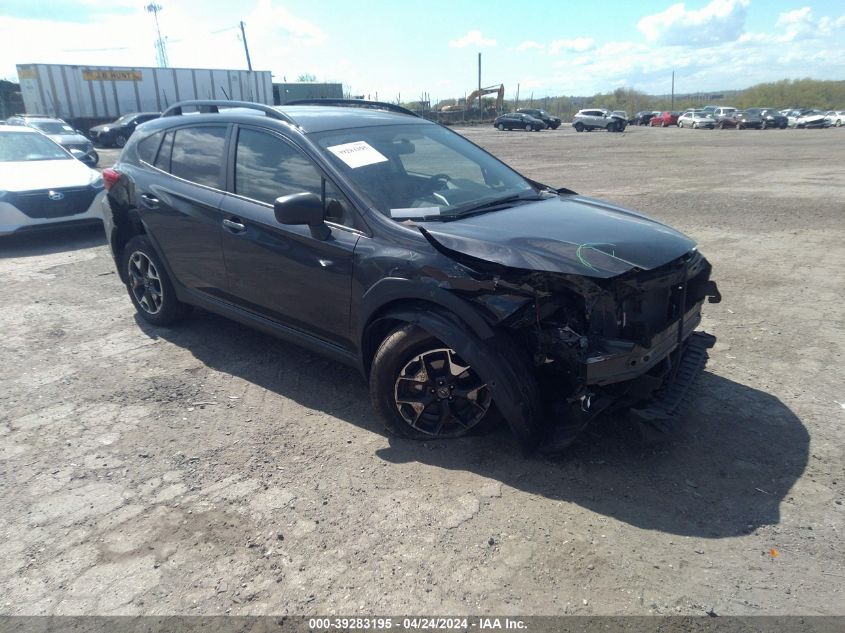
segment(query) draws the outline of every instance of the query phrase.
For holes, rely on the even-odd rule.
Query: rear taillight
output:
[[[102,173],[105,188],[107,191],[111,189],[111,187],[119,181],[120,176],[119,172],[111,168],[105,168]]]

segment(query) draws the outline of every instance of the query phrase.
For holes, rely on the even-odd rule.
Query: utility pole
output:
[[[479,110],[481,118],[483,118],[483,103],[482,99],[483,99],[481,92],[481,54],[479,51],[478,56],[478,87],[479,93],[478,100]]]
[[[671,110],[674,111],[675,95],[675,73],[673,69],[672,74],[672,82],[671,103]]]
[[[240,27],[245,53],[249,71],[252,71],[252,66],[248,46],[247,39],[245,33],[245,25],[244,21],[240,21]]]
[[[145,11],[153,14],[156,27],[157,35],[156,45],[158,65],[163,68],[167,68],[169,64],[164,40],[161,34],[158,18],[157,16],[159,11],[161,11],[163,7],[161,5],[151,2],[144,7]]]
[[[515,109],[518,109],[519,107],[519,97],[520,85],[518,82],[517,87],[516,96]]]

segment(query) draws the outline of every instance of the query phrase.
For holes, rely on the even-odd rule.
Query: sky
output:
[[[561,95],[587,95],[627,87],[654,94],[668,94],[674,69],[676,94],[736,89],[785,78],[845,79],[845,2],[839,0],[706,0],[676,3],[659,0],[546,1],[533,3],[496,0],[429,0],[414,2],[396,0],[237,0],[156,0],[171,67],[247,68],[238,23],[244,21],[254,70],[272,70],[274,82],[293,81],[307,73],[320,80],[341,82],[350,93],[385,100],[417,101],[426,92],[433,101],[462,96],[478,86],[477,54],[482,53],[482,85],[505,85],[507,99],[514,98],[519,84],[521,98]],[[1,0],[0,5],[0,77],[15,80],[17,63],[56,63],[119,66],[157,66],[154,16],[144,11],[145,0]]]

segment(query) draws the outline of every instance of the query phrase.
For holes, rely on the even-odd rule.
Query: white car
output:
[[[678,119],[678,128],[690,127],[695,129],[700,128],[714,129],[716,123],[715,119],[702,111],[689,111],[683,113]]]
[[[830,127],[831,123],[827,118],[824,111],[818,110],[802,110],[796,119],[794,127],[799,128],[819,128]]]
[[[573,119],[572,126],[577,132],[590,131],[597,129],[604,129],[610,132],[623,132],[627,124],[627,119],[602,109],[582,109],[574,115]]]
[[[845,123],[845,110],[840,110],[838,111],[828,111],[826,114],[826,118],[829,122],[831,126],[840,127]]]
[[[63,223],[102,222],[101,205],[104,194],[103,177],[96,171],[88,167],[61,146],[34,129],[28,127],[0,125],[0,235]]]

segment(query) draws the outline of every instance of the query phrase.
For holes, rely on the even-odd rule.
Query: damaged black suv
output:
[[[656,426],[672,417],[689,384],[703,365],[714,337],[696,331],[705,299],[720,300],[708,263],[688,237],[639,213],[529,180],[458,134],[390,104],[320,100],[277,108],[242,102],[195,101],[173,105],[160,118],[138,127],[114,167],[103,172],[108,194],[104,210],[106,230],[120,275],[140,316],[154,325],[170,325],[195,305],[269,332],[356,367],[369,381],[372,404],[390,432],[412,439],[459,437],[503,417],[524,449],[568,443],[595,414],[623,406]]]

